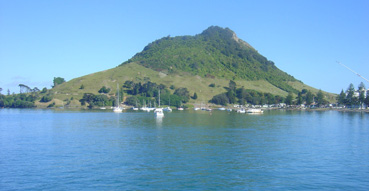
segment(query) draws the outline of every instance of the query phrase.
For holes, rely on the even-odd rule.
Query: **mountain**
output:
[[[113,96],[116,91],[116,83],[121,85],[128,80],[143,83],[149,81],[168,86],[183,87],[188,89],[191,95],[196,92],[198,96],[197,101],[206,102],[214,96],[225,92],[224,87],[228,87],[230,80],[236,82],[238,87],[242,87],[260,92],[269,93],[286,97],[289,92],[296,94],[303,89],[311,90],[315,94],[318,90],[304,84],[290,75],[277,68],[274,63],[260,54],[248,43],[238,38],[236,34],[228,28],[223,28],[216,26],[212,26],[201,33],[193,36],[164,37],[149,44],[140,52],[128,60],[114,68],[73,79],[52,89],[55,98],[62,100],[69,100],[73,97],[77,99],[81,99],[84,93],[89,93],[98,94],[99,89],[103,86],[111,89],[110,95]],[[333,100],[333,94],[327,94],[329,100]]]
[[[137,63],[148,68],[168,74],[174,74],[183,72],[187,72],[193,75],[198,75],[202,77],[210,77],[223,78],[231,80],[265,80],[277,87],[287,92],[292,92],[296,93],[299,91],[287,83],[297,81],[295,78],[277,68],[274,63],[260,54],[250,45],[244,41],[238,38],[236,34],[231,30],[227,28],[223,28],[216,26],[211,26],[200,34],[193,36],[165,37],[155,41],[146,46],[142,52],[138,53],[132,58],[120,66],[133,62]]]

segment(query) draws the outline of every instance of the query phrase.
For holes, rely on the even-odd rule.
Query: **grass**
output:
[[[135,63],[130,63],[125,65],[73,79],[56,87],[52,90],[55,99],[62,100],[71,99],[72,96],[76,100],[81,99],[84,93],[89,93],[98,94],[98,91],[103,85],[112,90],[107,95],[114,95],[116,91],[116,87],[117,83],[121,87],[125,81],[129,80],[145,82],[143,80],[149,80],[158,84],[165,84],[168,88],[173,84],[176,88],[185,87],[190,91],[191,96],[196,92],[198,96],[197,100],[191,100],[191,103],[199,103],[203,102],[206,103],[215,95],[225,92],[224,86],[228,88],[229,80],[217,78],[205,78],[198,76],[194,76],[187,73],[183,73],[174,75],[167,75],[164,73],[158,72]],[[276,94],[274,95],[286,96],[288,93],[276,87],[264,80],[253,81],[239,80],[237,82],[237,87],[243,87],[246,89],[253,89],[262,92]],[[318,90],[299,82],[290,82],[290,85],[299,90],[307,89],[317,93]],[[210,87],[208,86],[214,82],[215,87]],[[85,89],[79,89],[83,85]]]

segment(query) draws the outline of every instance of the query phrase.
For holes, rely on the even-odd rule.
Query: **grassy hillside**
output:
[[[181,87],[189,88],[191,96],[195,91],[198,96],[198,100],[191,100],[191,103],[197,103],[206,102],[212,98],[215,95],[225,92],[224,87],[228,87],[229,80],[222,78],[209,78],[192,75],[184,72],[182,73],[172,74],[168,75],[132,62],[131,63],[111,69],[95,73],[74,79],[60,85],[52,89],[54,96],[57,100],[63,100],[72,98],[75,100],[81,99],[84,93],[91,93],[98,94],[98,90],[103,86],[111,89],[108,95],[114,95],[116,91],[116,85],[118,84],[122,85],[125,81],[130,80],[138,82],[144,82],[149,80],[156,83],[165,85],[169,87],[173,85],[178,88]],[[288,93],[276,87],[267,81],[263,80],[250,81],[246,80],[236,80],[237,86],[242,88],[242,86],[246,89],[253,89],[262,92],[276,94],[274,95],[286,96]],[[311,90],[315,92],[319,91],[300,82],[296,81],[290,85],[299,90],[304,89]],[[215,87],[209,87],[210,84],[215,84]],[[85,89],[79,89],[83,85]]]

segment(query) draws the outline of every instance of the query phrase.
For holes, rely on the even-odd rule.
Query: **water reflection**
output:
[[[157,127],[162,127],[162,124],[164,116],[157,116],[155,117],[156,119],[156,123]]]

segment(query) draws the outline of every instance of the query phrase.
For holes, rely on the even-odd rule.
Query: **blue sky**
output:
[[[369,83],[335,62],[339,61],[369,79],[369,1],[365,0],[342,1],[338,0],[327,0],[255,1],[150,1],[72,0],[54,1],[0,0],[0,86],[4,95],[9,88],[11,92],[19,92],[18,84],[22,83],[31,87],[50,88],[54,77],[62,77],[68,80],[115,67],[142,50],[148,43],[166,36],[196,35],[212,25],[230,28],[242,39],[250,44],[263,55],[274,62],[276,66],[308,85],[333,93],[339,93],[342,89],[346,90],[351,82],[357,87],[362,80],[369,89]]]

